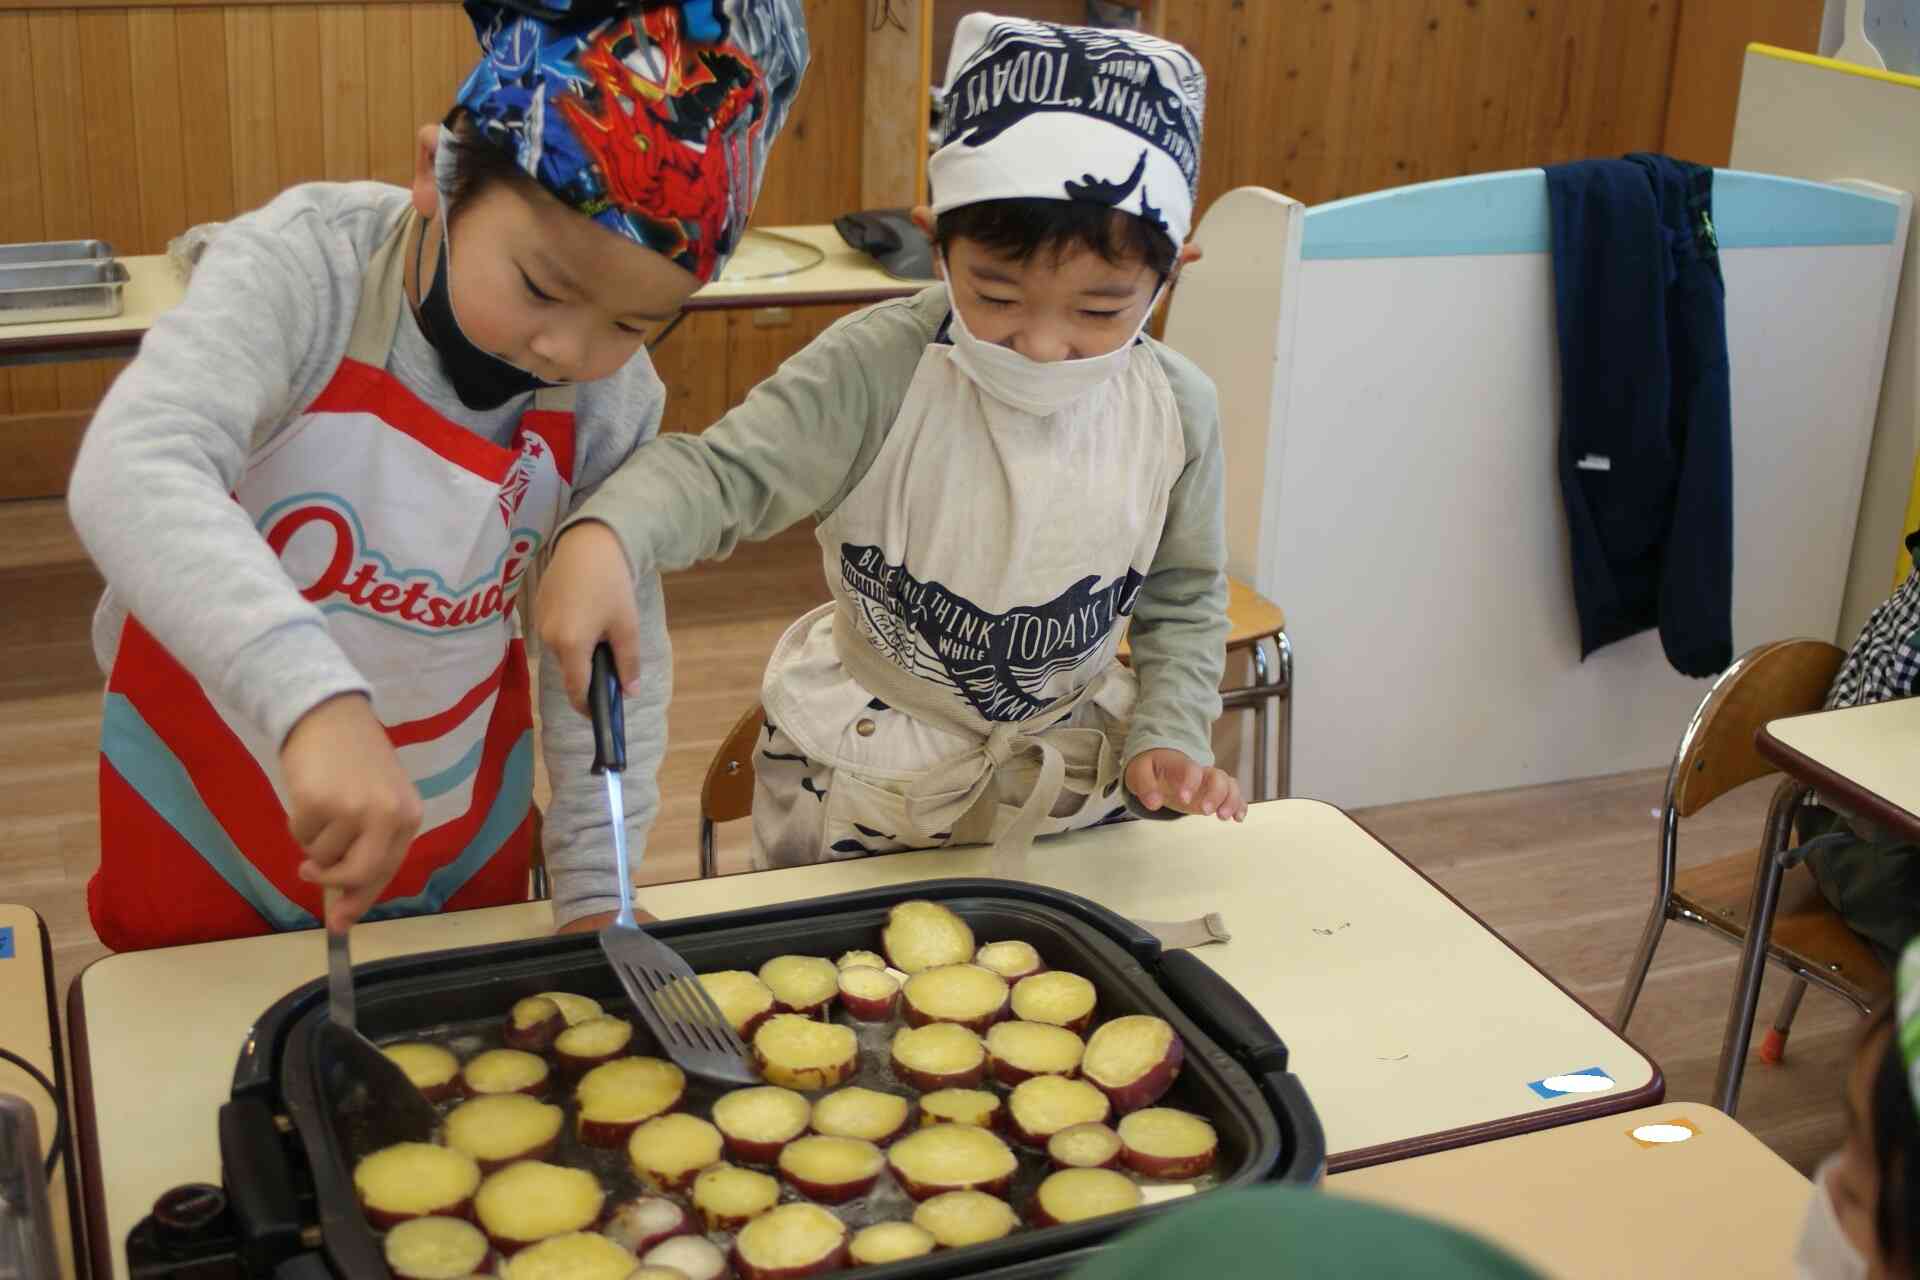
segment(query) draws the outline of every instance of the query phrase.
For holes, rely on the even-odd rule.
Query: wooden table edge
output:
[[[697,294],[687,300],[682,309],[685,313],[803,307],[821,305],[860,305],[913,296],[929,286],[930,282],[912,283],[902,282],[898,287],[874,285],[850,290],[825,290],[776,294],[757,294],[744,290],[739,294],[702,297]]]
[[[100,1151],[85,1013],[83,978],[94,965],[101,957],[85,966],[69,985],[66,1004],[69,1043],[74,1079],[73,1133],[80,1151],[80,1174],[87,1226],[84,1236],[84,1251],[90,1275],[100,1280],[113,1275],[112,1252]]]
[[[69,1073],[59,1025],[59,1008],[54,980],[54,962],[49,931],[43,918],[33,907],[18,904],[34,919],[43,969],[42,981],[49,1028],[49,1050],[52,1068],[52,1081],[59,1093],[54,1100],[58,1114],[67,1117],[59,1152],[66,1190],[70,1245],[76,1262],[85,1255],[87,1242],[80,1202],[82,1177],[75,1165],[75,1129],[79,1091]],[[50,1143],[53,1135],[44,1135]]]
[[[1849,817],[1857,818],[1914,842],[1920,842],[1920,817],[1867,789],[1774,736],[1769,721],[1755,733],[1755,746],[1761,756],[1798,780],[1814,788],[1820,796],[1831,798]],[[1811,715],[1838,714],[1834,712],[1815,712]],[[1786,720],[1804,717],[1782,717]]]
[[[84,353],[102,360],[135,354],[150,326],[129,327],[46,334],[27,337],[10,337],[0,327],[0,359],[27,356]]]

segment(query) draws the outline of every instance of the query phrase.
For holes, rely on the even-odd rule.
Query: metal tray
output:
[[[1157,939],[1097,905],[1064,893],[998,881],[952,879],[667,923],[655,930],[698,970],[755,967],[790,950],[831,957],[849,949],[875,947],[888,906],[911,897],[936,898],[967,919],[981,939],[1024,939],[1051,965],[1084,974],[1097,986],[1101,1020],[1130,1013],[1154,1013],[1172,1022],[1187,1044],[1186,1066],[1167,1102],[1207,1116],[1219,1132],[1221,1156],[1211,1184],[1223,1188],[1274,1180],[1312,1184],[1324,1170],[1324,1140],[1313,1108],[1286,1064],[1286,1047],[1246,1001],[1199,960],[1183,952],[1161,953]],[[333,1275],[387,1277],[379,1241],[355,1203],[350,1174],[361,1144],[358,1135],[336,1132],[322,1091],[326,1070],[317,1029],[326,1015],[324,984],[317,981],[289,995],[262,1016],[242,1053],[221,1125],[225,1178],[247,1252],[260,1261],[314,1238],[302,1224],[317,1221]],[[377,963],[358,970],[360,1028],[377,1041],[462,1033],[467,1052],[497,1041],[499,1023],[516,998],[560,988],[591,996],[613,1008],[625,1001],[592,936],[543,939]],[[1102,1220],[1020,1232],[1001,1241],[859,1272],[871,1280],[928,1280],[965,1275],[1045,1274],[1045,1264],[1089,1249],[1168,1206],[1153,1204]],[[285,1139],[259,1132],[258,1119],[276,1111],[291,1119],[292,1133]],[[647,1052],[644,1024],[636,1028],[635,1052]],[[614,1170],[595,1170],[620,1195]]]
[[[125,266],[116,260],[41,263],[0,267],[0,325],[55,322],[107,318],[122,314],[124,292],[129,276]]]
[[[41,263],[57,263],[111,259],[115,257],[112,245],[99,239],[70,240],[0,244],[0,268]]]

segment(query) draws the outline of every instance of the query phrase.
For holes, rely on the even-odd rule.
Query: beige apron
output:
[[[1039,835],[1093,825],[1124,813],[1120,756],[1136,696],[1134,677],[1114,658],[1122,628],[1158,548],[1171,489],[1185,461],[1183,434],[1173,393],[1149,344],[1136,343],[1124,371],[1054,415],[1025,413],[982,393],[951,360],[952,347],[938,339],[924,352],[894,423],[868,472],[817,532],[833,602],[797,621],[776,646],[762,689],[769,725],[756,758],[755,859],[758,866],[790,865],[904,849],[989,842],[1017,854]]]

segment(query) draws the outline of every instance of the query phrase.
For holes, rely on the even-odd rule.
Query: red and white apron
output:
[[[369,919],[499,904],[526,897],[534,752],[528,669],[514,611],[519,592],[567,505],[572,483],[574,432],[571,389],[539,392],[508,446],[495,445],[436,412],[385,370],[403,306],[403,253],[418,219],[410,211],[370,261],[346,355],[323,391],[301,415],[254,453],[234,494],[301,593],[324,613],[330,633],[372,687],[372,706],[424,800],[425,820],[403,864]],[[103,942],[119,951],[317,926],[321,891],[296,877],[303,854],[290,835],[277,744],[206,690],[130,615],[107,687],[101,762],[102,863],[89,886],[90,913]]]

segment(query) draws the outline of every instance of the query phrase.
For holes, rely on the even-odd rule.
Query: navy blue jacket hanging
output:
[[[1562,385],[1558,469],[1570,533],[1571,567],[1583,658],[1599,648],[1657,625],[1667,658],[1683,675],[1712,676],[1731,663],[1732,465],[1724,291],[1711,215],[1712,170],[1653,154],[1546,168]]]

